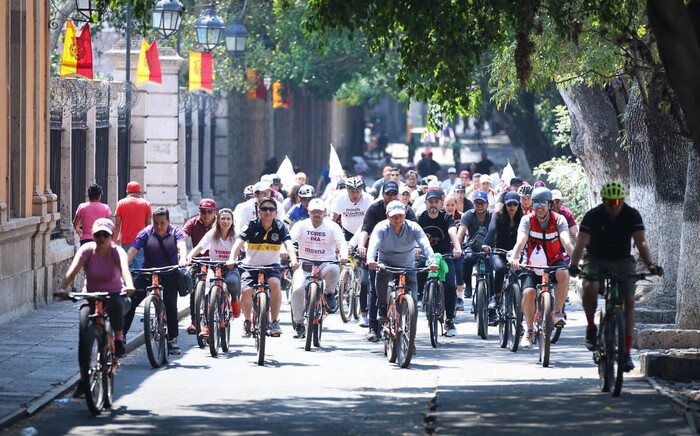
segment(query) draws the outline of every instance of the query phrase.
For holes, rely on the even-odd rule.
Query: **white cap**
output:
[[[429,190],[433,188],[440,188],[441,186],[439,182],[437,181],[430,181],[428,184],[428,188]]]
[[[480,183],[491,183],[491,179],[489,175],[487,174],[482,174],[479,180]]]
[[[561,191],[556,189],[552,189],[554,190],[551,190],[552,198],[552,200],[563,200],[563,196]]]
[[[404,205],[401,201],[397,200],[394,200],[389,203],[386,208],[387,214],[390,217],[394,216],[398,214],[406,214],[406,209]]]
[[[326,207],[325,203],[322,199],[316,198],[314,198],[309,202],[308,211],[325,211]]]
[[[253,190],[254,193],[266,191],[270,189],[270,182],[260,181],[254,185]]]
[[[447,172],[448,172],[448,174],[452,173],[456,174],[456,168],[454,167],[450,167]]]
[[[99,218],[93,223],[92,230],[92,234],[96,233],[100,231],[106,231],[109,235],[113,235],[114,231],[114,224],[110,219],[106,218]]]
[[[262,182],[266,182],[270,184],[273,182],[275,175],[271,174],[266,174],[262,176],[260,180]]]

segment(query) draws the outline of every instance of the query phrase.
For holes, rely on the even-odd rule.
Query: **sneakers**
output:
[[[629,353],[625,354],[625,359],[624,372],[628,372],[632,371],[635,367],[634,363]]]
[[[115,347],[115,353],[116,357],[120,358],[125,356],[126,352],[124,340],[116,340],[114,341]]]
[[[369,320],[367,314],[362,314],[359,319],[359,321],[358,325],[361,327],[368,327],[369,325]]]
[[[366,339],[370,342],[375,342],[375,343],[380,341],[380,337],[379,333],[372,329],[370,329],[366,336]]]
[[[554,325],[557,327],[562,327],[566,325],[566,321],[563,312],[555,312],[554,315]]]
[[[453,321],[451,319],[447,319],[445,323],[445,336],[449,337],[453,337],[456,336],[456,328]]]
[[[210,334],[209,327],[205,325],[206,326],[203,326],[199,334],[199,337],[206,338],[208,338]]]
[[[488,311],[488,325],[491,326],[497,326],[498,324],[498,317],[495,308],[489,308]]]
[[[521,346],[524,348],[532,348],[533,344],[534,336],[534,331],[527,331],[525,335],[523,336]]]
[[[299,339],[304,339],[305,337],[305,329],[306,331],[304,324],[296,324],[294,327],[295,331],[295,335],[292,337]]]
[[[234,319],[240,317],[241,313],[241,309],[240,302],[237,300],[233,300],[230,305],[232,313]]]
[[[458,298],[456,304],[456,308],[455,306],[456,311],[464,311],[464,302],[462,298]]]
[[[172,338],[174,339],[169,340],[167,344],[168,352],[171,355],[179,355],[181,354],[181,350],[178,344],[177,339],[178,338]]]
[[[196,334],[196,327],[193,319],[191,323],[186,330],[188,334],[192,335]]]
[[[328,313],[335,313],[338,309],[338,303],[334,293],[327,293],[329,294],[325,294],[325,297],[327,309]]]
[[[384,323],[388,321],[387,312],[387,306],[378,306],[378,312],[377,321],[380,323]]]
[[[269,327],[268,331],[270,336],[275,337],[279,337],[282,333],[282,331],[278,320],[273,320]]]
[[[465,288],[464,295],[464,300],[471,299],[472,297],[472,291],[471,289],[467,290]]]
[[[594,326],[592,328],[588,328],[586,331],[586,337],[585,344],[586,348],[590,351],[595,351],[596,347],[597,335],[597,328],[598,327]]]
[[[241,337],[246,338],[252,338],[251,321],[249,320],[244,320],[243,327],[243,332],[241,336]]]

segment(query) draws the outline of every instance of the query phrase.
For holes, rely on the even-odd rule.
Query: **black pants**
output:
[[[178,289],[176,273],[165,275],[160,275],[160,282],[163,288],[161,295],[165,306],[167,320],[168,336],[170,340],[178,337],[178,311],[177,307]],[[131,307],[125,318],[124,332],[125,336],[129,330],[135,315],[136,309],[146,296],[145,288],[151,284],[150,276],[144,275],[139,275],[134,281],[134,285],[137,290],[131,300]]]
[[[495,276],[493,286],[494,293],[497,294],[501,293],[503,286],[504,278],[509,268],[508,263],[506,260],[506,254],[491,254],[491,260]]]
[[[446,317],[448,319],[453,319],[456,314],[456,302],[457,298],[456,291],[456,287],[455,268],[452,262],[448,261],[447,263],[449,267],[443,283],[444,297],[444,305]],[[420,289],[422,297],[425,298],[425,284],[427,280],[428,273],[420,273],[417,275],[418,285],[418,289]]]

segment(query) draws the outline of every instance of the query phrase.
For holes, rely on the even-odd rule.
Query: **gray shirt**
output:
[[[434,253],[430,245],[429,240],[420,225],[414,221],[406,220],[399,234],[397,235],[388,219],[380,222],[376,225],[369,240],[367,258],[369,262],[375,259],[379,262],[389,266],[400,267],[407,267],[412,265],[415,258],[415,248],[420,247],[423,256],[432,257]]]
[[[530,214],[523,216],[520,222],[518,230],[518,234],[524,234],[529,236],[531,228],[530,221]],[[567,222],[565,218],[561,215],[557,214],[556,225],[558,233],[564,233],[568,232],[569,227]],[[548,213],[545,222],[540,221],[540,225],[542,229],[546,229],[549,224],[549,218],[550,214]]]

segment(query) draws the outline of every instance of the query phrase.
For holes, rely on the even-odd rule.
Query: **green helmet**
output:
[[[603,185],[601,189],[600,194],[603,199],[624,199],[627,193],[623,185],[620,182],[615,181],[609,182]]]

